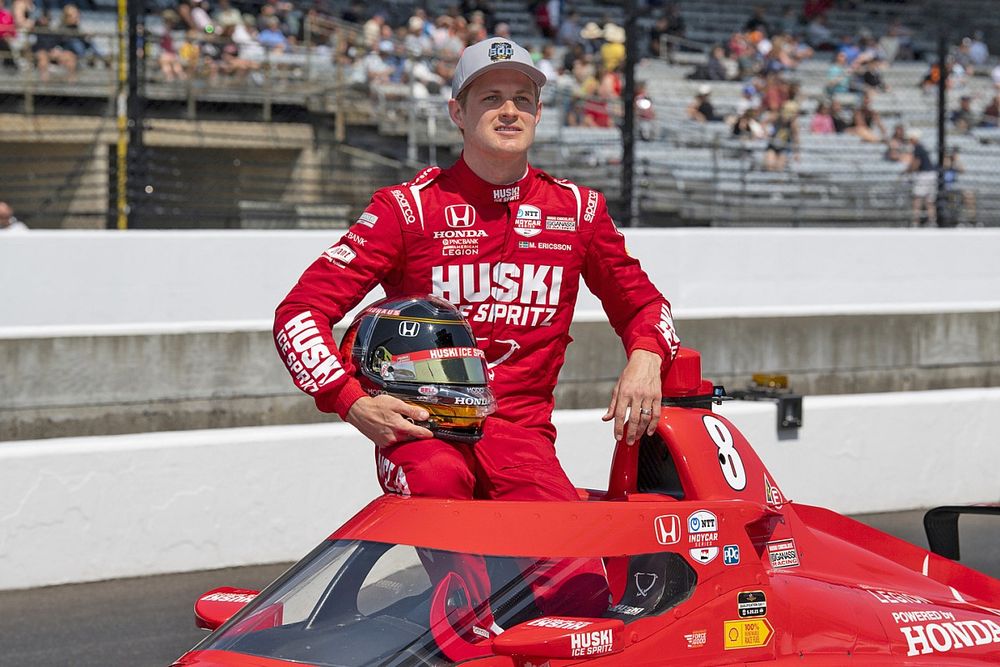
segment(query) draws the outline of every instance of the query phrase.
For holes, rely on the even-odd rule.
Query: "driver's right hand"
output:
[[[410,440],[432,438],[433,434],[430,430],[416,425],[409,420],[421,422],[429,419],[429,414],[426,410],[406,403],[394,397],[384,394],[373,397],[363,397],[357,400],[348,411],[346,420],[354,426],[378,447],[383,447]]]

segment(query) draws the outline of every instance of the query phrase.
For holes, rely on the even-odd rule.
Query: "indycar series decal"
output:
[[[690,549],[689,553],[692,558],[701,564],[707,564],[713,561],[718,555],[719,551],[718,547],[712,546],[714,547],[703,547]]]
[[[763,591],[758,590],[754,591],[747,591],[738,593],[737,600],[737,604],[738,614],[741,619],[761,617],[766,615],[767,609],[766,597]]]
[[[759,619],[724,621],[724,646],[725,650],[753,648],[766,646],[774,631],[772,627],[766,618]]]
[[[716,543],[718,539],[718,521],[715,514],[706,510],[698,510],[689,516],[687,522],[687,526],[689,534],[689,544],[697,546],[705,546]]]
[[[531,238],[538,235],[542,230],[542,217],[541,210],[537,207],[526,204],[521,204],[518,208],[513,225],[514,232],[525,238]]]
[[[799,566],[799,558],[793,539],[790,538],[767,543],[767,552],[772,568],[777,569],[795,567]]]

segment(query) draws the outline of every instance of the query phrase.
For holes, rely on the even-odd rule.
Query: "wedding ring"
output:
[[[639,411],[641,415],[645,415],[648,416],[652,414],[652,410],[649,408],[643,408]]]

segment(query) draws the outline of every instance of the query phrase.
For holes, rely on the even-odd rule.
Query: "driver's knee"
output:
[[[411,495],[416,496],[455,499],[472,499],[475,482],[475,477],[466,461],[460,456],[442,452],[437,452],[430,455],[425,459],[407,468],[406,473]]]

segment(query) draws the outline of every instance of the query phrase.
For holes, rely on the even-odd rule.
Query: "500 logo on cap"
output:
[[[488,56],[493,63],[501,60],[511,60],[514,54],[513,47],[509,42],[493,42],[490,46],[488,53]]]

